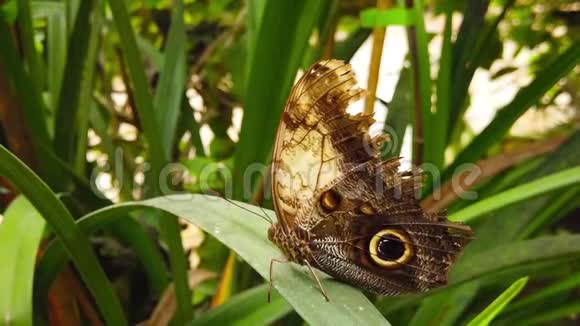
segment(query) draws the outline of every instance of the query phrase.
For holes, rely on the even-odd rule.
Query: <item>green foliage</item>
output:
[[[0,19],[4,20],[6,22],[12,23],[15,21],[18,14],[17,0],[8,0],[10,1],[6,1],[0,5]]]
[[[104,319],[110,323],[122,325],[126,323],[119,301],[96,258],[90,246],[88,239],[81,233],[68,210],[44,182],[4,147],[0,145],[0,174],[11,180],[14,184],[38,211],[53,230],[63,244],[102,311]]]
[[[136,324],[147,320],[169,284],[176,290],[168,305],[175,307],[172,324],[335,324],[422,325],[436,321],[438,325],[536,324],[566,320],[580,312],[578,302],[580,247],[577,218],[580,175],[580,134],[576,114],[552,128],[536,131],[531,139],[514,138],[510,132],[522,116],[564,106],[574,109],[580,98],[580,42],[573,0],[543,1],[539,0],[397,1],[395,7],[383,12],[357,1],[297,1],[95,0],[79,1],[10,0],[0,3],[0,214],[0,272],[0,319],[16,325],[46,322],[52,311],[49,301],[64,295],[51,287],[69,262],[74,265],[104,323],[111,325]],[[413,163],[442,172],[441,182],[451,181],[466,164],[497,162],[515,148],[532,159],[509,161],[501,173],[492,173],[476,185],[477,200],[451,195],[450,219],[470,224],[476,237],[450,272],[450,286],[430,292],[399,298],[376,298],[318,273],[331,302],[326,302],[306,270],[296,265],[275,263],[270,276],[270,261],[282,255],[267,239],[267,220],[276,213],[241,201],[270,207],[271,199],[266,172],[281,111],[298,71],[327,55],[349,61],[371,34],[371,27],[398,24],[407,29],[410,48],[390,102],[380,101],[389,108],[384,129],[395,140],[384,148],[384,157],[400,156],[407,127],[412,127]],[[528,78],[480,133],[471,131],[466,119],[477,72],[486,72],[492,81],[513,79],[526,74]],[[197,268],[217,272],[218,279],[190,289],[189,270]],[[537,142],[553,137],[568,137],[559,147],[528,156]],[[444,189],[431,174],[424,190],[425,195]],[[205,236],[183,230],[183,222],[201,227]],[[434,15],[444,23],[441,30],[426,29]],[[219,192],[240,202],[228,201],[204,194]],[[274,288],[271,304],[266,302],[270,278]],[[80,323],[93,314],[82,309]],[[72,290],[73,299],[85,295]]]
[[[574,184],[580,183],[580,167],[574,167],[533,181],[510,189],[485,199],[478,202],[450,215],[449,219],[453,221],[464,222],[472,221],[476,218],[499,208],[507,206],[513,203],[528,199],[547,192]]]
[[[5,266],[1,271],[0,277],[5,280],[0,287],[2,289],[0,299],[0,317],[4,322],[14,325],[30,325],[33,319],[32,308],[34,264],[38,247],[45,225],[44,219],[24,197],[17,197],[6,210],[3,218],[4,222],[0,226],[0,235],[3,245],[0,249],[0,260]]]
[[[494,319],[496,315],[500,313],[505,307],[524,287],[529,278],[525,277],[516,281],[478,315],[474,319],[469,322],[468,326],[487,326]]]

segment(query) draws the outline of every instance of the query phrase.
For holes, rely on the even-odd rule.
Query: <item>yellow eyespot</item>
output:
[[[340,202],[340,197],[337,193],[332,190],[329,190],[322,194],[322,195],[320,199],[320,204],[322,208],[326,211],[334,211],[339,206]]]
[[[369,243],[369,250],[372,260],[380,266],[393,269],[401,267],[411,259],[413,255],[413,250],[407,235],[401,231],[393,229],[383,229],[374,235]]]
[[[359,211],[365,215],[372,215],[376,214],[376,210],[370,204],[365,202],[359,206]]]

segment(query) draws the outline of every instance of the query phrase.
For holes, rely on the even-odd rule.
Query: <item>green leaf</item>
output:
[[[437,320],[437,326],[449,326],[457,324],[457,320],[475,297],[477,296],[480,286],[475,282],[471,282],[460,286],[453,291],[444,291],[430,295],[427,300],[423,300],[421,305],[414,315],[409,326],[420,326],[428,324],[433,320]]]
[[[492,211],[529,198],[576,183],[580,183],[580,166],[568,169],[533,181],[510,189],[475,203],[465,208],[450,215],[449,219],[453,221],[464,222],[472,222],[478,217],[480,217]]]
[[[468,326],[487,326],[504,308],[525,286],[528,280],[528,277],[524,277],[517,280],[478,315],[473,319],[469,322]]]
[[[445,172],[443,176],[443,180],[448,180],[460,164],[474,162],[481,158],[491,147],[499,142],[509,130],[515,121],[532,106],[551,88],[562,78],[580,63],[580,42],[575,42],[541,71],[531,83],[519,91],[511,102],[498,111],[494,119],[456,158],[453,163]]]
[[[190,326],[213,325],[270,325],[280,318],[292,311],[292,307],[275,291],[272,292],[271,302],[267,302],[266,299],[268,295],[268,284],[263,284],[235,295],[222,305],[209,311],[193,321]]]
[[[468,248],[469,250],[476,249],[476,251],[488,249],[490,244],[498,245],[512,241],[521,237],[522,233],[526,228],[540,213],[547,203],[551,200],[552,196],[548,195],[543,195],[527,201],[505,207],[492,213],[483,220],[481,225],[475,227],[475,231],[481,242],[475,242]],[[525,183],[546,176],[553,174],[568,168],[580,166],[580,158],[577,154],[580,149],[580,131],[576,131],[573,135],[555,151],[550,154],[542,163],[515,182],[512,186]],[[499,234],[496,230],[502,230]]]
[[[520,239],[530,238],[534,233],[541,231],[546,226],[553,224],[561,218],[565,216],[578,206],[578,199],[580,195],[580,185],[577,185],[562,193],[557,193],[552,195],[552,200],[549,200],[540,212],[533,219],[530,223],[526,225],[524,230],[522,230],[518,237]]]
[[[17,0],[8,0],[1,4],[0,5],[0,20],[2,20],[7,23],[12,23],[16,20],[18,13],[18,11]]]
[[[433,138],[431,145],[433,148],[431,161],[437,168],[442,169],[444,165],[444,156],[447,143],[448,125],[450,108],[451,86],[452,52],[452,42],[451,38],[453,19],[453,12],[450,11],[445,14],[445,26],[443,34],[443,43],[442,47],[437,80],[437,100],[433,123],[436,127],[437,131],[432,134]]]
[[[30,77],[30,83],[27,85],[32,85],[35,93],[39,94],[43,88],[43,74],[40,56],[36,49],[34,38],[34,30],[31,9],[31,0],[17,0],[18,8],[18,15],[17,24],[21,34],[21,39],[24,57],[24,61],[27,65]],[[2,41],[0,44],[4,46],[11,43]],[[1,26],[0,29],[4,29]]]
[[[4,146],[0,145],[0,174],[10,180],[33,205],[43,217],[63,244],[69,254],[87,287],[92,294],[106,322],[113,325],[127,325],[120,303],[87,240],[77,227],[71,214],[46,184],[15,156],[7,150]]]
[[[84,174],[85,151],[87,139],[88,120],[97,48],[97,43],[102,20],[102,5],[99,1],[88,0],[81,3],[72,35],[67,57],[69,58],[66,62],[63,86],[59,95],[54,127],[54,148],[62,160],[77,167],[79,173]],[[63,46],[67,43],[63,43],[58,46]]]
[[[48,150],[52,151],[52,145],[45,119],[45,114],[48,110],[45,106],[41,96],[39,88],[29,86],[35,85],[32,77],[28,75],[24,69],[25,66],[14,46],[13,39],[9,26],[0,20],[0,44],[2,44],[2,51],[0,51],[0,62],[8,78],[11,82],[11,90],[16,96],[22,107],[28,130],[34,131],[29,133],[35,148],[36,157],[44,157],[42,150]],[[55,172],[57,168],[52,160],[46,160],[39,168],[42,174],[50,185],[55,189],[59,189],[60,180]],[[19,5],[28,1],[18,1]]]
[[[166,164],[169,160],[170,149],[164,148],[164,143],[162,139],[160,126],[162,119],[154,108],[154,100],[145,73],[143,61],[137,46],[135,34],[131,26],[130,18],[124,1],[108,0],[119,35],[121,48],[126,61],[139,116],[148,145],[148,156],[151,163],[151,173],[147,183],[151,190],[150,194],[156,195],[160,193],[160,184],[159,179]],[[165,241],[169,248],[169,253],[178,306],[176,317],[176,323],[183,324],[193,316],[193,311],[191,305],[191,292],[188,285],[187,274],[187,264],[181,241],[179,224],[176,218],[161,218],[160,223],[160,230]]]
[[[122,242],[132,248],[140,259],[145,273],[149,278],[152,289],[155,294],[160,295],[169,283],[164,262],[155,244],[145,232],[140,224],[132,218],[127,216],[131,210],[122,208],[116,209],[111,209],[103,211],[97,211],[90,213],[76,221],[83,233],[88,235],[100,229],[108,230],[118,237]],[[38,264],[35,282],[36,294],[47,294],[53,282],[65,266],[69,258],[61,242],[56,239],[50,242]]]
[[[147,39],[142,36],[137,34],[136,37],[137,44],[139,48],[145,57],[149,59],[154,68],[161,73],[163,68],[164,62],[164,55]]]
[[[429,37],[425,29],[423,4],[423,0],[415,0],[413,3],[416,16],[416,25],[408,30],[415,31],[410,33],[409,39],[414,38],[415,50],[410,42],[411,50],[411,58],[413,65],[414,76],[415,80],[414,85],[416,89],[414,93],[419,95],[413,99],[420,102],[414,104],[419,106],[421,117],[414,117],[421,120],[423,146],[422,147],[422,153],[415,153],[412,155],[421,155],[422,159],[420,163],[426,162],[433,163],[437,154],[433,152],[434,148],[430,143],[434,140],[433,115],[431,111],[432,81],[430,75],[430,61],[428,49]]]
[[[163,144],[160,137],[161,131],[159,127],[159,119],[154,108],[153,103],[154,103],[149,84],[146,77],[143,60],[138,50],[135,34],[130,24],[130,18],[124,1],[120,1],[108,0],[119,36],[121,49],[127,65],[138,113],[148,145],[149,157],[152,167],[152,173],[154,181],[149,182],[153,194],[158,193],[158,186],[157,177],[165,164],[169,158],[166,151],[163,148]]]
[[[188,280],[188,261],[185,252],[184,252],[180,234],[181,228],[176,217],[163,212],[159,215],[160,229],[160,233],[166,244],[169,249],[169,257],[173,279],[175,286],[175,295],[177,303],[177,311],[174,319],[177,324],[182,324],[191,319],[193,315],[193,311],[191,303],[192,299],[192,295]]]
[[[508,277],[528,275],[554,265],[577,260],[580,256],[580,235],[573,235],[564,234],[555,236],[548,236],[505,244],[462,257],[455,266],[450,275],[451,284],[458,284],[476,279],[485,282],[497,282]]]
[[[408,104],[413,102],[413,85],[412,80],[413,76],[410,67],[404,67],[400,73],[393,97],[390,103],[384,103],[388,108],[388,112],[386,121],[383,132],[388,135],[392,139],[385,145],[390,147],[380,149],[385,157],[399,157],[405,132],[410,123],[412,115],[411,108]]]
[[[80,4],[81,0],[69,0],[64,2],[66,7],[67,21],[67,26],[69,35],[72,34],[73,29],[79,12]]]
[[[3,284],[3,289],[0,293],[0,320],[10,325],[32,325],[33,318],[32,314],[33,280],[37,251],[44,230],[45,222],[33,206],[23,197],[18,197],[13,201],[5,212],[3,222],[0,223],[0,261],[4,268],[0,269],[0,278]]]
[[[282,255],[266,237],[268,225],[263,219],[220,198],[196,194],[182,194],[155,198],[140,202],[125,203],[100,210],[120,209],[124,207],[136,209],[149,207],[160,209],[185,219],[201,228],[219,240],[234,251],[260,274],[266,280],[270,279],[269,270],[271,259],[278,258]],[[308,323],[315,325],[322,324],[351,325],[355,324],[370,325],[388,325],[388,323],[365,296],[357,290],[348,285],[330,279],[317,272],[330,299],[327,303],[306,269],[293,264],[275,264],[273,270],[273,284],[276,289]],[[243,207],[253,211],[257,214],[264,214],[259,208],[247,204],[237,203]],[[265,210],[266,214],[274,217],[274,211]]]
[[[234,158],[235,162],[234,179],[234,197],[240,199],[244,196],[242,188],[244,171],[253,163],[263,163],[268,161],[282,107],[290,90],[314,25],[319,17],[319,11],[324,1],[314,1],[298,0],[293,2],[281,1],[269,1],[265,2],[260,18],[249,15],[250,23],[255,25],[254,20],[259,22],[258,29],[249,29],[249,45],[247,85],[245,98],[244,113],[240,138]]]
[[[515,321],[519,325],[542,325],[551,324],[547,322],[565,318],[568,319],[572,316],[577,315],[580,311],[580,302],[570,302],[558,306],[552,309],[545,311],[540,311],[533,315],[527,318],[520,318]],[[514,325],[514,321],[512,321],[507,325]]]
[[[166,153],[167,157],[171,156],[175,137],[178,119],[181,107],[181,102],[183,98],[186,78],[186,61],[187,47],[185,25],[183,19],[183,0],[174,1],[170,28],[168,34],[167,44],[165,49],[163,67],[160,74],[159,81],[155,94],[154,105],[160,122],[161,138],[162,145]]]
[[[50,103],[49,107],[54,111],[58,105],[59,96],[61,89],[64,74],[65,64],[67,60],[67,55],[68,39],[65,7],[63,3],[55,3],[52,5],[58,5],[58,9],[48,15],[47,20],[47,44],[46,51],[47,59],[46,72],[48,91],[50,98]]]
[[[125,245],[133,249],[141,264],[144,272],[148,279],[153,293],[160,296],[169,283],[169,275],[166,268],[165,260],[162,256],[157,244],[144,227],[132,216],[122,216],[116,216],[116,221],[106,226],[100,225],[96,225],[111,233]],[[85,219],[79,219],[77,222],[83,231],[85,231],[82,224]],[[93,215],[89,213],[87,216]]]
[[[572,274],[571,276],[555,282],[545,287],[538,290],[522,299],[517,301],[506,308],[502,313],[507,314],[516,311],[530,311],[539,307],[545,302],[549,301],[556,296],[560,296],[564,293],[576,289],[580,286],[580,273],[577,272]]]
[[[265,0],[256,0],[248,3],[248,12],[246,26],[247,24],[247,56],[246,54],[247,63],[252,63],[251,59],[253,56],[254,52],[257,47],[256,43],[264,12],[266,7],[267,1]],[[249,78],[250,72],[250,65],[246,63],[246,79]]]
[[[333,52],[333,57],[337,59],[345,61],[349,61],[360,47],[368,38],[372,31],[371,29],[361,28],[349,34],[347,38],[344,40],[336,43]]]
[[[522,248],[519,252],[514,248],[511,256],[503,256],[503,246],[514,242],[530,222],[535,218],[550,199],[550,195],[543,195],[531,200],[518,203],[498,209],[490,214],[473,226],[476,239],[466,249],[462,257],[456,264],[452,273],[459,281],[463,272],[470,274],[469,279],[481,279],[489,276],[501,281],[502,276],[500,272],[519,271],[519,276],[524,275],[525,269],[533,269],[533,257],[526,257],[526,253],[544,252],[543,244],[528,249]],[[512,186],[552,174],[564,169],[580,165],[580,157],[576,154],[580,148],[580,132],[576,131],[572,136],[554,152],[547,156],[540,165],[535,165],[532,171],[528,171],[525,175],[512,182]],[[450,303],[446,298],[462,296],[454,292],[461,292],[462,288],[448,289],[451,293],[447,297],[434,300],[427,298],[424,302],[440,308],[439,310],[430,310],[432,318],[439,319],[445,312]],[[565,261],[565,254],[559,257],[554,249],[555,258],[547,261],[544,265],[553,266],[559,261]],[[513,258],[519,256],[523,258],[521,268],[515,268]],[[490,257],[484,261],[471,260],[471,257],[485,257],[487,253]],[[491,270],[484,269],[481,273],[477,272],[476,268],[481,268],[486,264],[490,264]],[[565,251],[566,243],[560,243],[561,249]],[[495,259],[496,255],[501,258],[501,263]],[[519,246],[524,246],[517,242]],[[502,246],[499,250],[497,246]]]
[[[472,77],[473,72],[469,69],[476,70],[471,66],[477,43],[484,27],[484,19],[487,12],[490,0],[470,0],[466,2],[463,12],[463,19],[458,32],[452,55],[453,59],[451,74],[452,74],[451,92],[451,103],[448,126],[450,127],[448,137],[451,137],[453,130],[458,124],[458,120],[461,116],[461,108],[465,100],[466,93]]]
[[[454,51],[453,66],[453,82],[451,86],[453,95],[450,100],[450,108],[448,137],[452,135],[452,132],[456,132],[460,123],[458,118],[463,111],[466,100],[467,93],[476,69],[481,66],[485,58],[494,57],[492,52],[497,51],[497,46],[502,46],[497,37],[498,33],[497,27],[504,18],[507,12],[514,4],[516,0],[507,0],[503,6],[501,12],[486,29],[484,18],[488,7],[489,1],[472,0],[468,2],[464,11],[464,16]]]
[[[413,9],[398,8],[394,8],[386,10],[380,10],[376,8],[370,8],[360,12],[361,26],[366,28],[385,27],[391,25],[411,26],[415,24],[417,15]]]

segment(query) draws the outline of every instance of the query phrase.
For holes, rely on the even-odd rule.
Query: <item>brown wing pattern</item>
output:
[[[296,222],[296,216],[300,208],[313,207],[312,203],[321,191],[330,187],[349,171],[355,169],[361,164],[369,164],[375,161],[377,153],[376,146],[381,139],[371,139],[368,135],[368,128],[374,121],[371,116],[351,115],[346,112],[349,104],[362,98],[366,92],[356,86],[357,82],[349,64],[336,60],[320,61],[306,72],[296,84],[286,104],[276,138],[272,167],[272,184],[275,207],[282,227],[286,229],[296,223],[306,230],[317,221],[316,216],[309,214],[309,218],[302,218]]]
[[[364,91],[358,87],[350,65],[337,60],[328,60],[317,63],[302,76],[293,89],[284,109],[275,144],[272,167],[272,190],[278,221],[270,227],[268,236],[291,260],[302,264],[306,262],[335,277],[378,294],[388,295],[425,291],[445,284],[450,266],[471,238],[469,227],[448,222],[444,216],[426,213],[418,204],[415,193],[422,183],[421,172],[413,170],[405,172],[399,171],[399,158],[383,161],[378,158],[378,146],[385,139],[380,136],[371,139],[367,132],[374,120],[371,116],[347,114],[348,105],[364,97]]]
[[[448,271],[464,246],[472,239],[469,227],[446,221],[445,216],[428,214],[418,204],[414,197],[414,191],[421,182],[419,173],[397,173],[398,159],[384,162],[381,166],[368,166],[367,169],[353,172],[333,187],[332,191],[343,196],[340,209],[310,230],[310,236],[313,265],[334,277],[381,295],[392,295],[425,291],[446,284]],[[372,239],[390,236],[379,236],[384,231],[400,235],[391,240],[391,245],[401,244],[400,249],[409,253],[410,257],[399,262],[382,265],[379,253],[373,250]],[[377,191],[376,180],[383,180],[382,190]],[[364,213],[360,209],[364,204],[368,207]]]

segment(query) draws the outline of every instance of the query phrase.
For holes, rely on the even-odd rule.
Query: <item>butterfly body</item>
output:
[[[276,244],[290,261],[317,268],[338,279],[378,294],[389,295],[423,291],[446,284],[448,269],[470,237],[469,227],[448,222],[440,215],[427,213],[420,207],[415,198],[422,181],[421,173],[415,170],[403,172],[399,171],[399,158],[382,161],[378,156],[378,148],[386,138],[382,136],[372,138],[368,134],[368,128],[374,121],[371,116],[347,114],[346,109],[351,103],[362,98],[365,92],[356,86],[356,81],[349,65],[337,60],[327,60],[315,64],[296,84],[286,104],[276,139],[272,169],[272,188],[278,221],[271,226],[268,233],[270,240]]]

